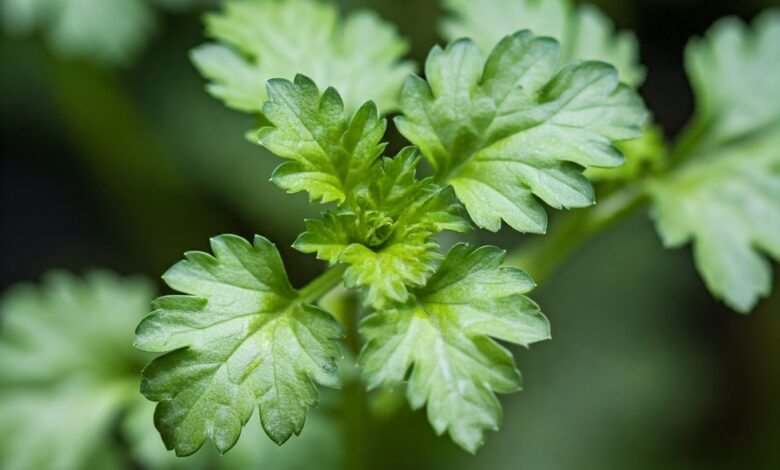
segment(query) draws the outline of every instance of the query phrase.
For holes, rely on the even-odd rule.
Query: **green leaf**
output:
[[[380,309],[391,302],[405,302],[408,297],[408,287],[422,287],[441,259],[433,235],[444,230],[463,232],[470,228],[460,205],[450,187],[443,188],[428,178],[417,182],[414,171],[420,159],[416,149],[410,147],[402,150],[394,159],[385,158],[374,165],[369,187],[355,201],[355,205],[336,212],[326,210],[322,220],[306,220],[307,230],[294,243],[295,248],[306,253],[317,253],[317,257],[333,264],[345,263],[350,264],[343,277],[347,286],[364,288],[364,303]]]
[[[442,23],[442,31],[451,41],[465,36],[472,38],[486,53],[505,36],[522,29],[529,29],[537,35],[551,36],[561,42],[561,63],[567,63],[577,59],[608,62],[618,70],[620,80],[633,87],[639,87],[645,76],[645,72],[639,61],[639,48],[635,35],[629,31],[616,31],[611,20],[593,5],[583,4],[577,7],[570,0],[446,0],[445,5],[451,15]],[[646,171],[658,165],[665,154],[663,136],[659,129],[651,127],[645,129],[640,138],[617,143],[617,147],[625,156],[626,163],[618,168],[589,168],[584,174],[592,181],[614,180],[623,181],[634,179]]]
[[[640,85],[645,75],[644,68],[640,65],[638,43],[633,33],[629,31],[616,32],[613,23],[599,9],[591,5],[574,6],[570,0],[445,0],[445,6],[451,15],[442,23],[442,33],[451,41],[467,36],[479,45],[483,52],[487,53],[505,36],[523,29],[528,29],[538,36],[550,36],[560,41],[562,62],[567,63],[576,59],[603,61],[614,65],[618,70],[621,81],[635,87]]]
[[[397,108],[399,90],[406,76],[413,71],[412,63],[399,61],[408,49],[407,42],[399,37],[395,27],[370,12],[353,13],[342,19],[334,5],[310,0],[252,0],[225,2],[224,11],[206,16],[207,33],[220,42],[203,45],[192,52],[193,61],[204,77],[210,80],[209,92],[230,107],[243,111],[257,113],[263,112],[261,105],[267,98],[264,84],[271,78],[291,78],[297,73],[308,75],[318,83],[340,89],[350,115],[365,101],[373,100],[384,113]]]
[[[650,187],[653,203],[652,213],[663,241],[667,247],[679,247],[693,240],[695,263],[710,291],[737,311],[747,313],[754,307],[759,298],[770,294],[772,283],[771,263],[760,254],[764,252],[780,262],[780,129],[773,135],[762,140],[754,139],[746,143],[725,147],[705,156],[670,176],[654,182]]]
[[[583,167],[614,167],[622,164],[623,158],[611,141],[637,137],[647,115],[641,100],[629,87],[619,84],[614,67],[600,62],[575,62],[559,68],[559,48],[557,42],[549,38],[534,38],[529,31],[521,31],[501,41],[486,60],[474,42],[466,39],[451,43],[446,49],[434,48],[426,61],[426,81],[411,76],[403,88],[401,106],[403,115],[396,118],[396,124],[403,135],[418,147],[435,168],[437,180],[451,183],[476,225],[497,232],[503,220],[518,231],[543,233],[546,228],[546,213],[534,196],[556,208],[582,207],[595,203],[592,187],[582,173]]]
[[[412,407],[418,409],[427,404],[428,419],[438,435],[447,432],[458,445],[472,453],[483,443],[484,430],[498,430],[503,412],[494,393],[508,393],[521,389],[521,378],[511,353],[492,338],[526,346],[549,338],[549,324],[534,302],[523,295],[533,288],[532,280],[520,270],[501,266],[505,253],[494,247],[473,248],[465,244],[458,244],[449,253],[439,269],[425,287],[415,292],[415,297],[406,305],[372,314],[361,321],[360,332],[368,339],[359,359],[370,388],[401,383],[408,378],[407,397]]]
[[[289,283],[280,256],[274,245],[264,238],[255,236],[254,246],[238,236],[224,235],[212,239],[213,256],[200,252],[190,252],[164,275],[165,282],[174,289],[189,295],[161,297],[154,302],[155,309],[137,328],[136,347],[146,351],[167,353],[152,361],[144,370],[142,391],[150,400],[159,402],[155,415],[155,423],[168,449],[175,448],[177,455],[189,455],[198,450],[207,438],[212,439],[219,451],[224,453],[234,445],[255,407],[259,407],[262,426],[271,439],[280,444],[302,430],[308,409],[317,403],[316,383],[330,387],[339,387],[335,361],[341,352],[336,340],[342,335],[338,324],[327,312],[301,301]]]
[[[151,285],[139,279],[122,279],[106,272],[92,272],[82,279],[63,272],[47,274],[42,286],[22,285],[11,288],[3,297],[0,306],[1,331],[0,336],[0,452],[3,468],[15,469],[42,468],[77,469],[95,466],[102,468],[119,467],[123,455],[115,446],[115,423],[136,400],[138,374],[145,356],[132,348],[132,328],[147,310],[152,294]]]
[[[768,133],[775,132],[780,122],[780,99],[772,99],[780,95],[780,49],[777,45],[780,40],[780,8],[768,10],[754,20],[752,29],[735,17],[724,18],[712,26],[704,38],[691,40],[686,49],[686,67],[695,96],[697,118],[708,126],[704,143],[721,143],[757,131]]]
[[[154,430],[153,419],[155,404],[149,401],[139,393],[136,386],[135,394],[138,398],[136,406],[129,410],[122,423],[126,442],[131,445],[134,459],[144,468],[155,469],[185,468],[189,470],[250,469],[277,470],[304,469],[306,464],[316,460],[320,469],[337,469],[342,459],[343,446],[338,416],[330,410],[319,408],[308,414],[306,421],[306,433],[280,447],[265,436],[258,414],[253,415],[242,431],[241,439],[227,454],[219,455],[213,447],[207,446],[196,454],[184,458],[167,451],[158,433]]]
[[[694,140],[683,164],[671,174],[652,183],[649,188],[653,201],[652,212],[665,245],[673,248],[692,242],[697,267],[711,293],[739,312],[748,313],[772,288],[772,272],[769,260],[763,254],[780,261],[780,100],[768,98],[780,96],[780,47],[780,9],[765,12],[755,20],[752,30],[735,18],[727,18],[715,24],[704,39],[692,41],[687,50],[686,61],[698,106],[693,129]]]
[[[303,75],[296,75],[294,83],[280,78],[268,81],[269,100],[263,106],[264,113],[272,126],[262,128],[255,134],[258,142],[277,155],[292,160],[277,167],[272,176],[272,181],[290,193],[306,190],[312,200],[345,202],[357,185],[364,183],[367,179],[373,163],[386,147],[381,143],[386,127],[386,120],[378,118],[376,108],[372,102],[366,102],[349,120],[340,97],[335,89],[329,88],[321,95],[315,83]]]

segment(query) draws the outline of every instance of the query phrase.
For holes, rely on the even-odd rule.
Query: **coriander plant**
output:
[[[472,453],[483,443],[485,430],[498,429],[502,412],[495,394],[518,391],[522,383],[511,353],[496,340],[526,346],[550,337],[549,323],[528,295],[535,283],[520,269],[503,265],[504,250],[458,242],[444,254],[438,236],[444,232],[462,233],[475,226],[496,232],[503,222],[519,232],[545,233],[548,221],[542,202],[557,209],[592,206],[595,194],[584,169],[618,167],[624,158],[612,143],[640,136],[648,115],[634,88],[620,83],[616,69],[605,62],[569,60],[556,40],[523,30],[507,35],[486,53],[472,39],[459,39],[431,51],[425,65],[425,78],[411,75],[402,84],[395,78],[407,74],[409,65],[397,60],[406,46],[373,15],[357,13],[339,22],[333,9],[315,1],[229,1],[222,13],[206,17],[209,34],[220,42],[198,48],[192,57],[211,83],[209,90],[233,108],[257,113],[259,125],[248,137],[287,161],[274,170],[271,181],[289,193],[307,191],[312,202],[327,203],[320,219],[310,220],[293,247],[329,263],[328,270],[300,289],[290,285],[280,254],[272,242],[258,235],[251,242],[233,234],[212,238],[212,254],[191,251],[162,277],[179,295],[161,297],[137,329],[136,347],[162,354],[145,368],[141,392],[158,403],[154,421],[167,446],[180,455],[194,454],[208,438],[224,453],[236,443],[243,426],[258,407],[263,429],[278,445],[302,431],[308,410],[317,402],[317,386],[340,387],[337,363],[344,329],[360,338],[359,369],[367,389],[406,383],[406,396],[412,408],[425,408],[432,427]],[[326,311],[318,302],[341,284],[358,293],[362,308],[347,313]],[[393,123],[411,145],[388,157],[383,139],[388,125],[372,99],[375,95],[383,111],[400,109]],[[431,164],[432,175],[418,178],[418,165],[423,158]],[[362,314],[357,332],[349,325]],[[294,80],[274,78],[294,73]],[[272,30],[257,28],[261,20]]]
[[[136,328],[135,347],[157,355],[143,370],[141,393],[156,404],[154,423],[166,447],[180,456],[192,455],[210,439],[220,454],[232,449],[257,408],[260,424],[249,427],[279,445],[318,424],[309,414],[324,390],[403,390],[410,407],[424,410],[433,429],[472,454],[483,444],[486,431],[499,429],[503,413],[497,395],[519,391],[522,383],[513,355],[503,344],[527,346],[551,338],[549,321],[528,294],[585,242],[628,215],[647,208],[665,247],[691,245],[695,264],[711,294],[738,312],[748,313],[772,290],[772,260],[780,260],[780,12],[769,8],[748,24],[731,17],[718,21],[702,38],[691,39],[684,58],[697,108],[680,136],[669,142],[637,93],[649,71],[639,61],[639,43],[631,31],[619,31],[597,8],[564,0],[442,0],[446,15],[438,26],[448,44],[432,48],[418,76],[415,63],[404,58],[410,46],[394,26],[368,10],[342,14],[332,4],[314,0],[228,0],[204,18],[209,42],[194,49],[190,59],[208,82],[207,91],[232,109],[251,114],[255,123],[245,138],[284,160],[269,177],[287,193],[305,192],[322,209],[319,218],[303,220],[293,247],[328,264],[308,285],[293,286],[275,244],[262,236],[219,235],[211,239],[211,253],[189,252],[162,277],[177,294],[160,297]],[[5,358],[0,386],[0,447],[12,468],[141,465],[157,468],[261,465],[252,436],[244,436],[252,450],[233,449],[234,460],[174,460],[145,436],[152,406],[137,393],[137,371],[151,355],[115,347],[125,344],[152,293],[145,283],[101,273],[79,279],[62,273],[49,278],[42,288],[23,287],[4,298],[0,357]],[[49,43],[62,55],[111,64],[126,63],[140,48],[155,22],[152,5],[183,6],[190,0],[1,0],[7,29],[42,29]],[[503,228],[530,235],[517,247],[478,246],[465,232]],[[72,435],[45,426],[51,418],[86,423]],[[550,218],[546,206],[566,210]]]

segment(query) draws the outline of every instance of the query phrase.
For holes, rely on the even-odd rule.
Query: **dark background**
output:
[[[375,424],[365,442],[377,466],[435,468],[581,468],[780,468],[780,288],[748,316],[739,316],[711,298],[694,269],[689,249],[664,251],[645,212],[604,233],[569,260],[534,296],[552,321],[554,340],[516,353],[527,391],[503,399],[506,422],[474,459],[459,451],[447,439],[435,438],[422,413],[406,412]],[[79,272],[98,266],[156,278],[188,249],[207,249],[209,237],[219,233],[263,234],[281,247],[293,284],[301,285],[323,269],[320,263],[287,247],[303,229],[302,218],[316,214],[301,195],[287,196],[267,180],[278,160],[244,141],[242,131],[253,124],[250,116],[230,111],[203,91],[204,82],[188,61],[187,51],[203,41],[199,11],[165,16],[154,40],[135,64],[116,71],[54,58],[38,40],[2,39],[0,64],[2,138],[0,280],[3,285],[37,279],[53,266]],[[693,111],[692,95],[682,65],[683,49],[689,37],[702,34],[716,19],[732,13],[748,20],[774,1],[637,0],[596,2],[620,27],[635,30],[648,76],[640,91],[669,139],[675,136]],[[441,41],[434,24],[441,13],[436,2],[415,0],[345,1],[345,9],[367,5],[397,24],[412,43],[411,57],[421,65],[430,46]],[[523,237],[505,230],[488,240],[508,248],[521,241]]]

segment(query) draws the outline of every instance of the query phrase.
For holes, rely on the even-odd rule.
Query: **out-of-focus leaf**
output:
[[[132,328],[146,310],[152,295],[151,286],[140,280],[119,278],[106,272],[94,272],[83,280],[64,273],[50,274],[41,288],[27,285],[13,288],[3,297],[0,313],[2,328],[0,335],[0,451],[2,467],[12,469],[50,468],[77,469],[93,466],[111,468],[120,465],[122,454],[117,452],[112,436],[113,423],[138,396],[138,372],[144,361],[142,354],[132,348]]]
[[[157,22],[154,5],[177,10],[208,2],[208,0],[0,0],[3,28],[10,34],[25,35],[37,30],[42,31],[52,49],[65,58],[88,59],[97,62],[112,65],[123,65],[134,59],[155,31]]]
[[[704,38],[692,39],[686,49],[685,61],[688,74],[694,91],[697,117],[709,125],[701,146],[718,143],[761,131],[765,133],[777,132],[780,123],[780,84],[780,46],[780,9],[769,9],[756,18],[751,28],[736,17],[727,17],[717,22],[709,29]]]
[[[654,205],[653,214],[665,246],[676,247],[692,241],[696,264],[710,291],[738,312],[748,313],[771,290],[772,278],[770,262],[763,254],[780,261],[780,98],[780,10],[775,9],[762,14],[750,28],[735,18],[724,19],[714,25],[703,40],[693,40],[687,49],[686,61],[697,103],[694,129],[697,139],[679,169],[649,186]]]
[[[413,71],[412,63],[399,61],[409,46],[398,35],[394,27],[371,12],[357,12],[340,19],[338,10],[329,3],[310,0],[232,0],[226,2],[223,11],[206,17],[207,34],[219,42],[201,45],[193,51],[192,58],[199,71],[210,81],[208,90],[228,106],[245,112],[262,113],[262,104],[266,99],[266,82],[273,78],[290,78],[299,73],[306,75],[322,86],[336,88],[341,94],[349,114],[366,101],[373,100],[383,114],[397,108],[399,91],[406,76]]]
[[[780,261],[780,128],[776,134],[734,145],[712,149],[674,174],[653,182],[649,188],[653,199],[653,215],[664,244],[669,247],[678,247],[693,241],[693,252],[697,267],[711,292],[739,312],[748,313],[762,297],[768,295],[772,287],[772,272],[770,262],[763,254]]]
[[[42,30],[50,46],[63,57],[72,58],[84,58],[107,64],[124,64],[135,57],[155,30],[156,22],[152,3],[156,3],[162,6],[179,9],[198,3],[198,0],[156,0],[152,2],[146,0],[1,0],[4,30],[12,34],[28,34],[35,30]]]
[[[570,0],[446,0],[445,5],[451,16],[444,20],[441,28],[445,36],[450,40],[466,37],[470,38],[479,45],[483,52],[487,53],[505,36],[523,29],[529,29],[537,36],[550,36],[561,42],[561,59],[564,64],[576,59],[605,61],[615,66],[622,81],[632,86],[639,86],[645,77],[644,68],[639,64],[638,42],[631,31],[616,31],[611,21],[596,7],[589,5],[574,6]]]
[[[86,58],[109,64],[124,64],[136,55],[154,29],[155,18],[149,4],[144,0],[3,0],[2,4],[5,30],[14,33],[28,33],[35,29],[43,30],[51,47],[60,54],[66,57]]]

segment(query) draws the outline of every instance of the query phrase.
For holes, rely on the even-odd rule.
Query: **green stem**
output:
[[[365,385],[355,370],[342,375],[342,386],[340,392],[339,416],[344,437],[344,468],[348,470],[357,470],[365,468],[367,431],[369,427],[368,418],[367,394]],[[340,305],[334,313],[344,329],[344,344],[346,348],[346,361],[355,361],[358,357],[361,345],[358,330],[359,305],[356,299],[351,300],[343,298],[334,302]],[[305,302],[317,302],[330,293],[337,296],[348,296],[347,291],[333,291],[342,282],[343,274],[347,266],[342,264],[330,268],[299,290],[300,298]],[[327,302],[333,302],[332,298]]]
[[[347,267],[344,263],[329,268],[322,274],[316,278],[299,290],[299,296],[303,302],[312,303],[316,302],[342,282],[343,274]]]
[[[507,258],[507,264],[522,268],[530,274],[536,282],[541,282],[554,272],[569,256],[585,243],[603,230],[644,206],[645,201],[642,182],[637,182],[627,186],[611,195],[589,210],[573,211],[562,216],[558,224],[554,226],[550,236],[539,238],[512,251]]]
[[[705,137],[710,128],[710,121],[695,115],[685,127],[669,155],[667,159],[667,164],[663,172],[668,172],[675,168],[679,167],[693,152],[692,152],[700,143],[702,138]]]
[[[346,380],[341,391],[341,411],[343,422],[345,454],[344,469],[349,470],[360,470],[366,468],[368,431],[371,427],[369,420],[368,401],[366,385],[356,370],[353,376]],[[348,357],[352,360],[357,361],[361,346],[360,336],[358,332],[359,314],[358,304],[356,302],[350,313],[344,320],[346,340],[346,346],[349,350]]]
[[[552,226],[551,235],[533,240],[512,251],[507,258],[507,264],[519,267],[527,271],[537,282],[541,282],[554,272],[572,253],[600,232],[645,206],[647,202],[644,189],[649,178],[669,174],[682,165],[692,155],[711,128],[709,120],[695,115],[688,123],[673,147],[666,157],[664,167],[652,174],[631,183],[609,195],[596,206],[586,210],[572,211],[560,217],[558,223]]]
[[[507,264],[519,267],[527,271],[537,282],[541,282],[554,272],[576,250],[600,232],[645,206],[647,202],[644,189],[648,176],[632,183],[609,195],[596,206],[586,210],[572,211],[560,217],[559,222],[552,227],[551,235],[530,242],[512,251],[507,258]],[[688,124],[666,159],[666,165],[652,177],[671,173],[690,157],[710,128],[709,123],[704,119],[695,116]]]

